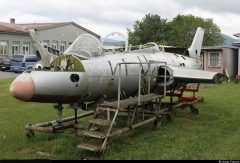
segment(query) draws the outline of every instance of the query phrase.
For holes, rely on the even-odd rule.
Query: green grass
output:
[[[50,104],[45,104],[25,103],[16,100],[9,95],[9,86],[12,80],[10,79],[1,79],[0,82],[0,147],[0,159],[36,159],[36,153],[40,151],[50,154],[52,159],[81,159],[85,158],[94,159],[154,159],[158,160],[179,159],[189,159],[191,160],[202,159],[240,160],[240,86],[232,83],[219,85],[201,89],[199,94],[205,98],[205,103],[196,105],[200,112],[200,115],[192,115],[188,109],[182,110],[177,110],[172,122],[164,121],[160,130],[154,129],[153,125],[149,125],[125,134],[119,137],[112,138],[109,142],[105,154],[101,156],[95,156],[90,153],[76,149],[76,145],[80,143],[80,139],[69,132],[64,134],[58,135],[40,133],[36,133],[35,137],[31,139],[26,139],[24,127],[27,124],[48,121],[56,118],[55,111]],[[64,109],[64,116],[72,115],[73,111],[69,109]]]

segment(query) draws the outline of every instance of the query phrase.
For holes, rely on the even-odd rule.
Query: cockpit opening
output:
[[[79,57],[74,55],[62,55],[58,57],[51,63],[51,70],[54,71],[63,71],[80,72],[85,72],[84,66],[83,65]]]
[[[64,53],[64,55],[74,55],[78,56],[81,60],[87,60],[93,57],[96,57],[103,56],[103,50],[100,42],[97,38],[92,35],[88,34],[82,34],[84,35],[80,35],[72,44]]]

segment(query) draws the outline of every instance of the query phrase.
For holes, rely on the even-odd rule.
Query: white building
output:
[[[44,45],[52,47],[60,51],[60,52],[64,52],[79,35],[84,34],[90,34],[100,39],[99,35],[73,22],[48,23],[43,23],[21,24],[15,24],[15,20],[11,18],[10,23],[0,23],[0,56],[4,56],[6,55],[11,56],[15,54],[30,54],[34,53],[30,37],[28,31],[30,29],[35,29],[38,35],[38,40],[44,44]]]

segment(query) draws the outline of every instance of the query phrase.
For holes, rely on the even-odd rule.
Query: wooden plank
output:
[[[94,119],[90,121],[92,122],[90,123],[99,125],[104,126],[110,126],[111,125],[111,121],[100,119]]]
[[[53,133],[54,132],[53,127],[41,127],[34,125],[30,125],[32,126],[29,125],[24,127],[26,128],[24,129],[31,131],[43,132],[48,133]]]
[[[133,125],[132,124],[132,129],[135,129],[140,127],[146,124],[153,122],[153,121],[157,120],[157,117],[153,117],[151,118],[146,120]]]
[[[111,137],[123,134],[124,133],[130,131],[130,128],[128,127],[127,127],[113,131],[110,135],[110,137]]]
[[[163,98],[163,96],[162,95],[154,94],[150,94],[146,95],[142,95],[141,98],[141,104],[153,101],[154,100]],[[136,97],[132,98],[123,100],[120,101],[120,107],[122,108],[127,107],[132,105],[133,106],[138,104],[138,97]],[[116,101],[112,102],[107,102],[99,106],[106,107],[117,108],[118,104],[118,102]]]
[[[105,139],[106,137],[106,135],[100,132],[92,131],[84,130],[86,131],[81,131],[76,133],[76,136],[79,137],[84,137],[85,136],[94,138],[99,139]]]
[[[99,107],[98,110],[102,111],[106,111],[115,112],[118,110],[116,109],[112,109],[104,107]]]
[[[78,144],[77,148],[86,150],[94,152],[101,152],[102,151],[100,147],[90,144],[84,143],[79,145]]]
[[[87,125],[77,124],[73,124],[73,128],[78,129],[87,129],[89,127]]]
[[[158,119],[156,118],[158,117],[152,117],[148,119],[139,123],[132,125],[131,129],[130,127],[127,127],[113,131],[110,136],[111,137],[118,135],[120,135],[133,129],[139,128],[140,127],[144,125],[152,122]]]
[[[63,123],[62,126],[56,126],[46,127],[42,127],[34,125],[29,125],[25,126],[25,129],[31,131],[39,132],[52,133],[61,133],[65,132],[63,130],[68,128],[72,128],[73,126],[73,124],[69,123]]]

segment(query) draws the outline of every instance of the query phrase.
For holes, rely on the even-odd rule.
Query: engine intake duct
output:
[[[154,80],[156,84],[157,85],[163,87],[165,83],[165,75],[166,77],[166,84],[167,86],[171,85],[174,81],[173,76],[173,72],[169,67],[161,66],[160,67],[156,67],[154,70],[154,74],[157,74],[155,75],[154,76]]]

